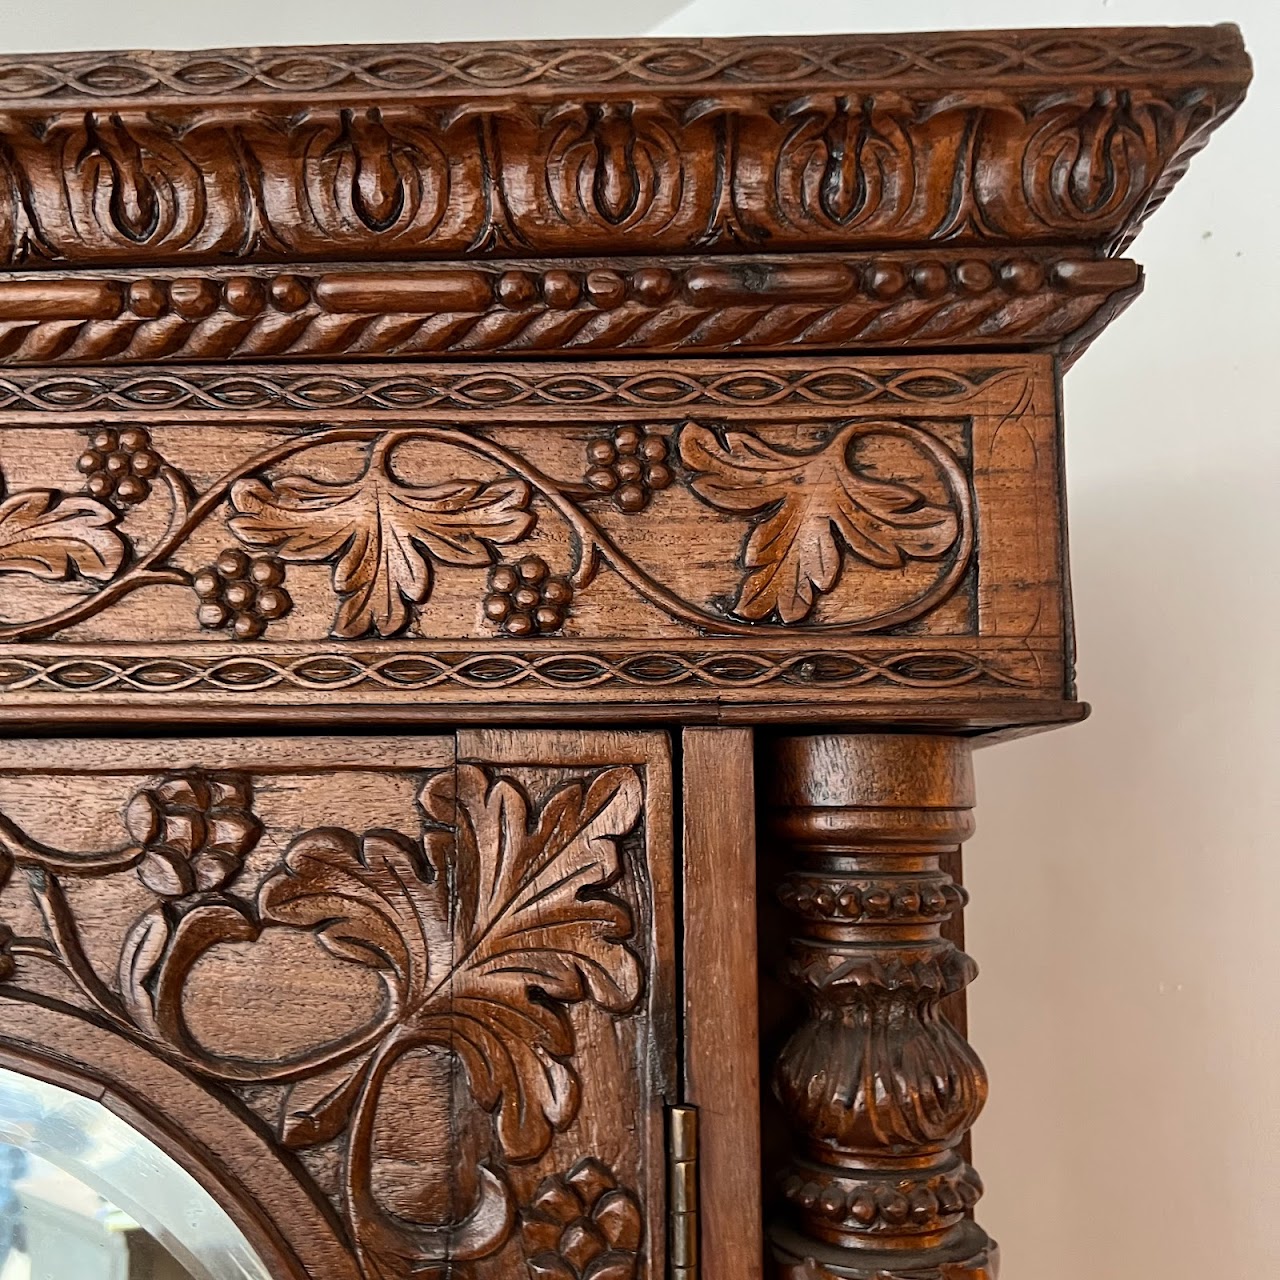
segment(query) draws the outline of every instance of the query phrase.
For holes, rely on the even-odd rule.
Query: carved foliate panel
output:
[[[9,424],[0,430],[0,693],[7,708],[146,706],[161,714],[239,706],[360,708],[359,714],[449,715],[468,705],[492,714],[537,715],[537,703],[665,709],[675,702],[748,714],[753,703],[847,706],[919,702],[935,715],[971,716],[986,701],[1030,720],[1066,693],[1054,368],[1047,357],[969,357],[922,363],[889,360],[403,368],[391,373],[356,367],[311,374],[282,369],[12,374],[0,384]]]
[[[0,1054],[52,1058],[119,1091],[139,1084],[122,1067],[137,1052],[178,1068],[247,1135],[262,1135],[277,1172],[251,1209],[285,1233],[307,1274],[384,1280],[412,1273],[492,1280],[637,1280],[664,1275],[663,1105],[673,1094],[670,776],[665,737],[639,733],[475,733],[453,738],[284,739],[18,744],[0,748]],[[40,1004],[99,1037],[92,1053],[76,1053],[80,1029],[46,1042],[27,1010]],[[149,1125],[182,1127],[182,1111],[163,1088],[136,1104]],[[191,1139],[179,1153],[237,1206],[214,1161]],[[322,1221],[333,1259],[320,1263],[306,1213]]]

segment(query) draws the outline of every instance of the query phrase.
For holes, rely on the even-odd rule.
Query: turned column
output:
[[[861,733],[784,738],[775,743],[765,771],[766,823],[787,867],[777,892],[792,921],[784,976],[806,996],[807,1012],[778,1057],[773,1084],[794,1134],[794,1152],[781,1178],[787,1214],[769,1232],[778,1274],[786,1280],[995,1280],[996,1247],[970,1217],[982,1184],[961,1153],[961,1143],[985,1102],[987,1083],[982,1063],[940,1010],[944,998],[963,989],[977,973],[972,959],[942,936],[943,925],[964,906],[965,894],[940,867],[942,858],[973,832],[970,745],[962,737]]]

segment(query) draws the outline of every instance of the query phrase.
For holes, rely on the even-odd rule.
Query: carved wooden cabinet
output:
[[[1065,541],[1060,374],[1142,284],[1127,244],[1246,88],[1250,69],[1235,28],[47,56],[0,62],[0,1022],[0,1063],[99,1099],[172,1154],[216,1196],[277,1280],[391,1280],[411,1276],[557,1280],[994,1280],[997,1251],[972,1214],[982,1189],[966,1141],[987,1093],[983,1068],[965,1038],[960,845],[972,829],[971,750],[986,738],[1077,720]]]

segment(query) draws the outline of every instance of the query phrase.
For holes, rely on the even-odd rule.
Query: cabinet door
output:
[[[277,1276],[382,1280],[409,1275],[617,1280],[665,1273],[663,1105],[672,1098],[675,1060],[670,762],[666,736],[654,733],[472,731],[455,736],[29,742],[0,744],[0,947],[0,1062],[98,1096],[180,1158],[216,1194]]]

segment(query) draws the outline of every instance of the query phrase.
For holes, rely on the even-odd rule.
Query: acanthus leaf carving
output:
[[[449,911],[446,885],[439,881],[413,844],[395,831],[374,829],[360,837],[342,828],[318,828],[301,834],[290,843],[279,869],[258,888],[257,913],[262,923],[312,931],[323,948],[338,959],[372,969],[382,976],[390,1002],[381,1022],[388,1026],[422,1001],[428,981],[433,944],[437,949],[448,941]],[[362,1095],[372,1066],[372,1050],[366,1049],[317,1076],[306,1076],[289,1087],[278,1124],[282,1143],[294,1150],[328,1141],[346,1127]]]
[[[290,1086],[285,1096],[278,1124],[280,1143],[293,1151],[326,1143],[339,1135],[347,1125],[362,1090],[370,1061],[369,1055],[365,1054],[353,1063],[344,1064],[329,1071],[306,1077]]]
[[[425,1039],[451,1047],[467,1068],[473,1093],[484,1107],[497,1110],[497,1131],[508,1158],[519,1161],[537,1158],[577,1112],[577,1078],[563,1061],[572,1052],[572,1034],[558,1002],[590,1001],[617,1015],[632,1009],[644,985],[638,959],[623,943],[633,926],[625,905],[602,893],[622,872],[616,840],[631,830],[640,814],[641,788],[636,770],[619,766],[558,788],[531,821],[527,799],[514,783],[501,779],[492,783],[477,765],[461,765],[455,775],[439,774],[421,792],[423,811],[442,829],[428,836],[427,847],[443,880],[447,858],[457,879],[458,958],[410,1022]]]
[[[348,483],[326,483],[301,474],[287,476],[271,484],[254,478],[238,481],[231,490],[231,531],[247,545],[273,548],[283,561],[321,563],[334,559],[333,585],[340,598],[333,634],[350,639],[374,632],[383,637],[398,634],[409,622],[409,606],[424,604],[432,587],[431,560],[460,567],[485,567],[494,559],[490,545],[519,541],[530,531],[535,517],[527,510],[531,494],[525,481],[513,479],[490,482],[462,479],[420,486],[406,484],[393,473],[388,456],[396,438],[388,435],[373,449],[362,475]]]
[[[126,544],[116,528],[120,516],[110,507],[89,496],[67,495],[51,489],[28,489],[6,494],[4,479],[0,474],[0,573],[24,573],[49,581],[65,581],[76,575],[99,582],[109,582],[123,566],[127,556]]]
[[[397,989],[402,1008],[421,996],[427,976],[430,935],[422,904],[431,900],[432,879],[425,877],[410,841],[392,831],[372,830],[359,837],[341,828],[318,828],[298,836],[286,849],[281,868],[259,888],[258,913],[264,922],[313,931],[321,945],[337,958],[384,972]]]
[[[723,442],[711,429],[687,423],[680,435],[681,460],[698,475],[690,484],[695,492],[717,509],[761,515],[747,537],[742,561],[750,572],[741,585],[734,609],[741,617],[760,621],[775,613],[784,624],[800,621],[811,613],[819,595],[833,590],[842,573],[845,550],[873,567],[899,569],[907,559],[939,559],[955,544],[961,526],[956,510],[930,504],[921,492],[907,484],[876,480],[859,473],[850,463],[850,449],[857,437],[887,424],[846,426],[817,448],[807,452],[783,451],[744,431],[726,431]]]

